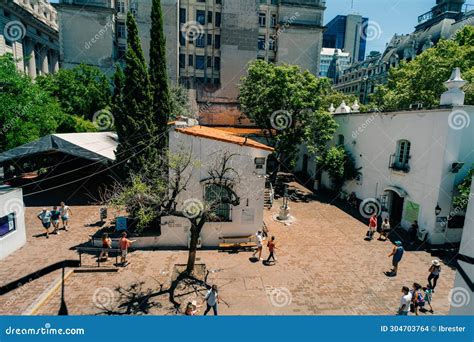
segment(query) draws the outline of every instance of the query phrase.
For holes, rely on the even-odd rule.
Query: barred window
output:
[[[221,185],[215,184],[211,184],[206,186],[205,193],[205,199],[207,204],[211,206],[215,222],[216,221],[223,222],[227,222],[231,221],[231,202],[232,193],[228,187]]]

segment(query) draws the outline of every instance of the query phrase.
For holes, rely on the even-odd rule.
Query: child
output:
[[[424,299],[426,304],[427,303],[428,304],[430,309],[429,311],[430,313],[434,313],[431,303],[432,301],[432,295],[433,291],[431,287],[428,284],[427,287],[423,287],[424,295],[425,293]]]

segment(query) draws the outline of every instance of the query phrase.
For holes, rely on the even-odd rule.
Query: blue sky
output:
[[[337,15],[340,14],[344,15],[352,13],[357,13],[369,18],[375,25],[375,27],[380,29],[373,40],[368,41],[367,48],[367,55],[371,50],[383,51],[386,44],[394,34],[412,33],[417,22],[418,16],[428,11],[436,4],[436,0],[353,0],[354,6],[351,10],[352,0],[327,0],[326,3],[327,8],[325,12],[325,23],[327,23]]]

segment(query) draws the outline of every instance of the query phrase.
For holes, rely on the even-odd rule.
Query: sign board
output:
[[[404,220],[408,222],[412,222],[416,220],[418,220],[419,215],[420,205],[416,203],[411,201],[407,201],[405,206],[404,215]]]

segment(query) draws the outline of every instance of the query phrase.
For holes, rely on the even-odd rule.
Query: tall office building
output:
[[[369,19],[356,14],[351,14],[349,15],[338,15],[327,24],[323,37],[323,47],[339,49],[350,53],[353,62],[363,61],[365,59],[367,30]]]
[[[59,53],[58,32],[57,13],[53,6],[46,0],[3,0],[0,4],[0,55],[7,53],[11,53],[17,61],[17,65],[19,70],[23,71],[33,78],[39,75],[57,71],[59,66]]]

